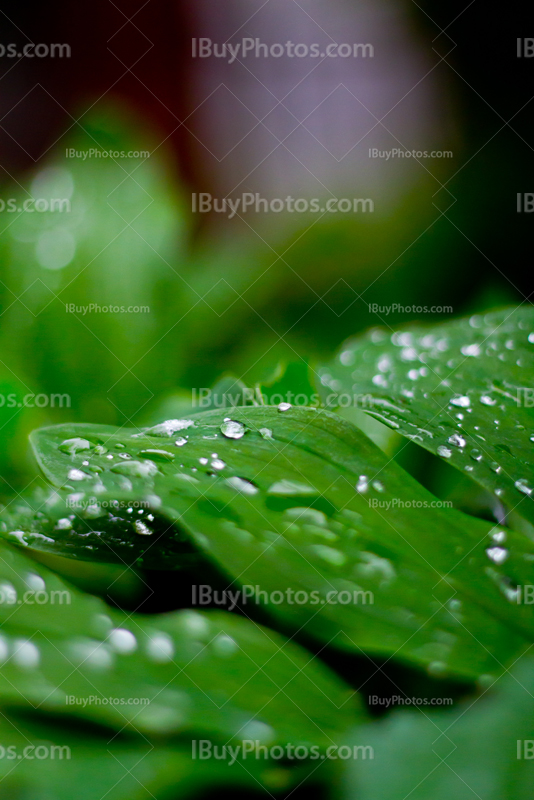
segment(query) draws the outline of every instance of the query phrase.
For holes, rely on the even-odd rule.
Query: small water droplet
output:
[[[282,412],[286,412],[292,408],[292,404],[285,402],[283,402],[278,405],[278,411],[284,413]]]
[[[175,441],[175,445],[179,447],[181,447],[188,443],[187,442],[188,440],[182,437],[180,437]]]
[[[446,458],[450,458],[452,455],[452,451],[448,448],[444,446],[439,446],[437,449],[437,454],[442,457]]]
[[[461,448],[465,447],[466,443],[466,440],[460,435],[455,433],[449,437],[448,442],[453,445],[457,447]]]
[[[155,461],[167,462],[171,462],[175,459],[175,455],[171,452],[165,450],[151,449],[146,449],[139,452],[138,455],[141,457],[151,459]]]
[[[356,491],[360,493],[365,493],[368,489],[369,484],[368,483],[368,477],[364,475],[360,475],[358,481],[358,482],[355,487]]]
[[[153,462],[148,460],[142,462],[134,460],[119,463],[111,467],[111,472],[121,475],[133,477],[145,478],[154,476],[158,471],[157,465]]]
[[[153,634],[147,643],[147,653],[152,660],[157,663],[163,663],[172,661],[174,654],[174,643],[171,637],[165,633],[161,632],[158,632]]]
[[[68,471],[68,479],[72,481],[80,481],[94,478],[93,476],[86,473],[81,470],[75,468]]]
[[[501,547],[495,546],[496,547],[487,548],[486,553],[491,560],[496,564],[500,565],[506,561],[509,555],[509,553],[506,549]]]
[[[14,641],[14,651],[11,659],[19,666],[25,668],[34,668],[39,665],[40,655],[38,648],[31,641],[19,639]]]
[[[521,479],[516,481],[514,485],[519,491],[528,496],[532,495],[533,489],[529,485],[525,479]]]
[[[480,397],[480,402],[485,405],[489,406],[493,406],[496,405],[497,401],[498,400],[494,399],[487,395],[484,395]]]
[[[470,454],[470,457],[474,460],[478,462],[480,462],[481,461],[483,457],[481,452],[477,449],[473,449]]]
[[[456,396],[451,399],[450,402],[453,406],[467,408],[470,406],[470,397],[463,395],[465,396]]]
[[[270,429],[266,428],[262,428],[259,432],[263,439],[270,440],[274,439],[273,438],[273,431]]]
[[[269,495],[280,496],[291,496],[314,495],[318,494],[317,490],[310,485],[290,480],[284,479],[271,485],[267,492]]]

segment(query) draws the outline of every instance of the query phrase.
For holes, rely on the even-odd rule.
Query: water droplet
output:
[[[347,556],[342,552],[328,546],[320,544],[311,545],[312,550],[325,561],[335,566],[343,566],[347,560]]]
[[[252,482],[237,476],[233,476],[225,481],[228,485],[235,489],[244,494],[252,495],[257,494],[259,490]]]
[[[496,564],[500,565],[506,561],[509,555],[509,553],[506,549],[501,547],[495,546],[496,547],[487,548],[486,553],[491,560]]]
[[[220,429],[222,433],[226,438],[235,439],[239,439],[243,437],[245,433],[245,426],[241,422],[229,419],[225,419],[223,423],[221,424]]]
[[[263,439],[270,440],[274,439],[273,438],[273,431],[270,429],[266,428],[262,428],[259,432]]]
[[[228,657],[237,652],[239,648],[236,642],[229,636],[221,634],[215,638],[212,643],[212,647],[216,654],[223,657]]]
[[[168,420],[162,423],[147,429],[139,433],[132,435],[132,438],[136,438],[148,436],[165,437],[172,437],[175,433],[195,426],[195,422],[193,420],[185,419]]]
[[[78,438],[74,438],[65,440],[60,444],[58,449],[62,452],[74,455],[80,452],[91,449],[91,445],[89,441],[85,439],[77,437]]]
[[[481,345],[475,343],[461,347],[461,351],[462,355],[469,357],[478,357],[481,353]]]
[[[453,406],[467,408],[470,406],[470,397],[463,395],[465,396],[456,396],[451,399],[450,402]]]
[[[134,525],[135,530],[137,534],[147,536],[153,535],[154,531],[148,527],[145,523],[140,520],[135,520]]]
[[[282,412],[286,412],[292,408],[292,404],[285,402],[283,402],[278,405],[278,411],[284,413]]]
[[[448,448],[444,446],[439,446],[437,449],[437,454],[445,458],[450,458],[452,455],[452,451]]]
[[[317,490],[307,484],[302,483],[285,479],[284,479],[271,485],[267,492],[270,495],[280,496],[307,495],[316,495],[318,494]]]
[[[175,458],[175,454],[165,450],[151,449],[146,449],[139,452],[138,454],[140,457],[147,458],[151,459],[155,461],[166,462],[172,462]]]
[[[14,651],[11,659],[19,666],[25,668],[34,668],[39,665],[40,655],[38,648],[31,641],[19,639],[14,641]]]
[[[113,650],[118,653],[123,654],[129,654],[134,652],[137,648],[137,642],[136,638],[132,632],[123,628],[116,628],[109,633],[108,640]]]
[[[101,445],[97,445],[94,449],[94,454],[97,455],[103,455],[107,453],[107,449],[105,446]]]
[[[211,463],[212,468],[216,470],[221,470],[225,468],[226,466],[225,462],[218,458],[214,458]]]
[[[502,544],[506,541],[507,535],[505,531],[501,531],[500,530],[496,531],[490,533],[491,537],[493,541],[497,544]]]
[[[73,469],[69,470],[68,475],[68,479],[74,481],[80,481],[94,478],[93,476],[86,473],[81,470],[73,468]]]
[[[355,487],[356,491],[360,493],[365,493],[368,489],[368,477],[364,475],[360,475],[358,481],[358,482]]]
[[[385,490],[384,484],[377,480],[376,480],[372,482],[372,486],[376,491],[380,492],[384,492]]]
[[[187,442],[188,440],[182,437],[180,437],[175,441],[175,445],[179,447],[181,447],[188,443]]]
[[[288,517],[299,522],[305,523],[307,522],[312,524],[321,526],[327,524],[327,516],[322,512],[315,509],[303,507],[296,507],[294,508],[286,509],[284,513]]]
[[[528,496],[532,495],[533,489],[530,487],[525,479],[521,479],[516,481],[514,485],[519,491]]]
[[[144,461],[142,462],[133,460],[119,463],[111,467],[111,472],[121,475],[142,478],[153,477],[158,471],[157,465],[151,461]]]
[[[4,603],[8,605],[13,605],[17,603],[17,592],[14,586],[8,581],[5,581],[0,584],[0,602]]]
[[[172,661],[174,654],[174,644],[172,638],[165,633],[158,632],[153,634],[147,643],[147,653],[152,660],[157,663],[163,663]]]
[[[208,463],[208,458],[204,457],[200,457],[202,458],[199,458],[199,462],[202,466],[206,466]]]
[[[208,620],[197,612],[188,610],[179,615],[188,633],[196,637],[204,637],[210,634],[210,626]]]
[[[470,457],[474,460],[478,462],[482,461],[483,456],[481,452],[477,449],[473,449],[470,454]]]
[[[463,448],[466,444],[466,440],[460,435],[455,433],[449,437],[448,442],[453,445],[457,447]]]
[[[496,462],[491,462],[490,465],[490,469],[497,474],[500,474],[502,471],[502,467]]]
[[[493,406],[496,405],[497,401],[498,400],[494,399],[487,395],[484,395],[480,397],[480,402],[485,405],[489,406]]]
[[[67,530],[72,529],[72,522],[70,519],[66,518],[62,518],[57,521],[57,522],[54,528],[56,530]]]

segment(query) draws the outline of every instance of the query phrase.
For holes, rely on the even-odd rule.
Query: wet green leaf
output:
[[[153,549],[169,565],[168,554],[186,533],[207,558],[230,576],[229,590],[247,587],[284,629],[299,630],[319,640],[356,653],[366,652],[401,658],[425,666],[434,674],[457,674],[470,678],[500,670],[533,638],[532,614],[518,600],[521,587],[531,582],[534,545],[523,536],[438,506],[437,500],[387,457],[357,429],[332,414],[311,409],[237,408],[229,418],[227,411],[211,411],[187,420],[165,422],[147,431],[76,425],[57,426],[36,432],[32,440],[45,475],[59,487],[70,481],[68,476],[84,470],[83,460],[103,470],[76,482],[75,498],[104,497],[127,490],[148,503],[153,511],[175,523]],[[61,444],[79,436],[107,449],[106,454],[65,454]],[[67,554],[63,532],[49,529],[46,533],[58,543],[58,552]],[[124,467],[130,465],[129,488],[122,484]],[[99,541],[94,547],[105,553],[105,531]],[[145,535],[138,536],[139,548],[147,548]]]
[[[3,543],[0,561],[0,663],[0,701],[1,705],[52,712],[57,716],[91,720],[121,731],[125,729],[153,735],[207,734],[228,739],[258,738],[276,742],[309,740],[325,747],[347,724],[355,705],[352,694],[321,664],[276,633],[226,611],[183,611],[155,617],[113,611],[100,600],[77,591],[49,571]]]
[[[350,397],[351,401],[417,444],[444,459],[490,491],[502,503],[530,522],[534,523],[534,313],[531,306],[515,308],[434,326],[414,326],[391,334],[385,330],[377,329],[344,343],[335,360],[319,369],[325,396]]]

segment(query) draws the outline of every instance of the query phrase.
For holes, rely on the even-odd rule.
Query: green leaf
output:
[[[226,739],[264,738],[279,742],[308,740],[326,747],[348,724],[354,704],[349,691],[321,663],[310,661],[309,655],[279,635],[244,618],[224,611],[199,612],[187,610],[155,617],[113,611],[100,600],[73,589],[48,570],[28,559],[24,554],[3,544],[0,550],[0,663],[0,704],[28,708],[100,723],[121,731],[125,728],[147,734],[203,733]],[[118,703],[105,702],[105,698],[125,698]]]
[[[444,800],[449,797],[458,800],[500,800],[507,798],[530,800],[534,795],[534,771],[532,761],[534,734],[532,722],[534,707],[534,661],[530,658],[515,667],[511,675],[498,681],[495,686],[453,710],[437,711],[421,705],[417,710],[398,711],[383,721],[359,729],[353,741],[371,748],[374,757],[346,762],[348,767],[343,795],[344,800],[397,800],[408,797],[412,800]]]
[[[152,742],[145,738],[126,741],[115,737],[110,741],[109,737],[52,724],[41,716],[38,720],[17,717],[2,712],[0,716],[0,784],[3,797],[45,800],[94,800],[99,797],[108,800],[150,800],[155,797],[193,797],[204,791],[222,786],[251,791],[263,789],[272,793],[282,785],[289,786],[302,780],[303,775],[278,768],[272,763],[251,759],[238,761],[232,766],[226,761],[205,760],[201,762],[192,759],[192,743],[178,743],[171,745]]]
[[[507,507],[534,524],[534,311],[530,307],[510,308],[490,314],[433,326],[415,326],[392,334],[378,328],[345,343],[334,360],[319,370],[325,395],[350,396],[356,404],[403,435],[467,474],[497,497]]]
[[[456,674],[471,678],[501,669],[533,639],[533,620],[526,607],[517,603],[519,587],[531,582],[534,545],[523,536],[435,505],[437,500],[379,450],[359,430],[330,413],[308,409],[236,408],[230,421],[225,411],[212,411],[184,421],[170,421],[144,432],[99,426],[65,425],[36,431],[32,440],[44,473],[59,487],[76,471],[97,467],[103,471],[77,482],[74,498],[103,497],[125,491],[123,465],[139,464],[128,479],[131,496],[145,499],[157,513],[176,523],[154,547],[168,565],[167,552],[188,533],[199,549],[232,579],[228,588],[258,587],[258,600],[285,630],[300,631],[322,642],[356,653],[367,652],[409,660],[440,674]],[[107,453],[95,456],[95,449],[69,456],[63,443],[77,437],[106,444]],[[63,532],[49,529],[46,534],[58,542],[58,552],[65,554]],[[135,548],[130,562],[138,565]],[[146,536],[140,536],[144,557]],[[102,532],[100,550],[107,546]]]

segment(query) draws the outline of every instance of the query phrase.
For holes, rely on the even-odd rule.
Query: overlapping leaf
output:
[[[534,312],[529,305],[433,326],[418,326],[391,334],[385,330],[376,329],[345,343],[334,360],[319,370],[325,396],[332,400],[342,395],[410,439],[464,472],[492,493],[506,506],[532,523],[534,519]]]
[[[255,738],[279,742],[308,740],[326,747],[349,720],[355,705],[350,692],[323,666],[282,637],[243,618],[223,611],[201,612],[187,610],[151,618],[111,611],[101,600],[78,592],[47,570],[5,544],[0,549],[0,703],[99,722],[118,730],[128,729],[147,734],[205,733],[225,740]]]
[[[64,425],[35,432],[33,444],[44,472],[59,488],[70,484],[75,502],[97,504],[117,492],[146,500],[155,519],[156,513],[174,523],[151,548],[149,522],[137,537],[130,533],[133,563],[150,548],[169,564],[168,554],[186,532],[199,550],[230,577],[229,588],[257,587],[260,601],[280,624],[347,650],[397,656],[425,666],[435,673],[474,677],[499,670],[534,637],[530,610],[517,602],[522,586],[531,582],[534,547],[525,537],[437,506],[435,498],[393,463],[357,429],[329,413],[310,409],[236,408],[229,420],[227,411],[211,411],[188,420],[169,421],[146,431],[112,429],[100,426]],[[65,555],[77,537],[49,523],[45,533]],[[81,550],[89,543],[101,554],[109,550],[104,524],[101,531],[89,532]]]

